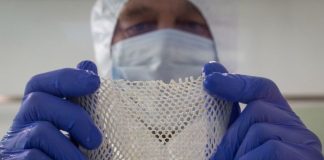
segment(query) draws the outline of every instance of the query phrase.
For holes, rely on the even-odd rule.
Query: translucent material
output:
[[[173,81],[167,84],[161,81],[139,81],[133,82],[121,80],[102,80],[101,86],[97,92],[93,94],[79,99],[79,103],[83,105],[103,134],[103,143],[97,150],[89,151],[85,151],[90,160],[208,160],[215,151],[228,125],[230,116],[232,103],[216,98],[214,98],[205,93],[202,86],[202,76],[196,79],[192,78],[181,79],[177,82]]]

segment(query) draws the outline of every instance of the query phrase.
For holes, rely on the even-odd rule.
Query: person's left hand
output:
[[[217,63],[213,62],[205,65],[204,70],[205,77],[204,84],[205,89],[211,96],[220,97],[229,101],[236,102],[233,108],[233,113],[231,118],[233,121],[218,147],[217,152],[212,156],[211,160],[301,160],[322,160],[324,159],[321,153],[321,143],[315,134],[308,130],[299,118],[293,111],[279,90],[275,83],[268,79],[242,75],[225,73],[226,71],[224,67]],[[237,102],[245,103],[247,105],[244,111],[239,114],[239,107]]]

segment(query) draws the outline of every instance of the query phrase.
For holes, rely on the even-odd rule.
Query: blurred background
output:
[[[255,75],[267,77],[275,81],[293,108],[308,127],[318,135],[324,143],[324,62],[324,56],[323,52],[324,46],[324,21],[323,14],[324,0],[246,0],[240,1],[239,12],[239,50],[237,58],[237,73]],[[2,70],[0,76],[0,138],[7,131],[14,116],[19,109],[20,99],[24,90],[25,83],[34,75],[40,73],[64,67],[75,67],[78,62],[85,59],[93,60],[93,50],[89,23],[91,8],[95,0],[0,0],[0,66]]]

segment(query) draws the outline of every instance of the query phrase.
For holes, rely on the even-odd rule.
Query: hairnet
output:
[[[236,54],[235,56],[237,45],[236,40],[237,32],[236,34],[237,28],[236,30],[237,25],[236,6],[237,0],[190,0],[200,11],[203,15],[207,22],[211,31],[218,54],[217,57],[220,62],[231,71],[233,71],[235,67],[236,63]],[[109,75],[111,63],[111,43],[118,18],[123,6],[128,0],[98,0],[93,8],[91,19],[92,31],[94,43],[95,52],[95,56],[98,66],[100,74],[105,75]]]

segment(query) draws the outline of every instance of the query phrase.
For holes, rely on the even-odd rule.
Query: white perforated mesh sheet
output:
[[[103,134],[103,143],[97,150],[85,151],[90,160],[208,160],[215,151],[227,127],[230,116],[232,103],[209,96],[203,89],[202,82],[202,76],[196,79],[192,78],[187,78],[176,82],[172,81],[167,84],[161,81],[141,81],[133,82],[121,80],[101,80],[101,86],[97,92],[93,94],[79,99],[79,103],[85,108]]]

